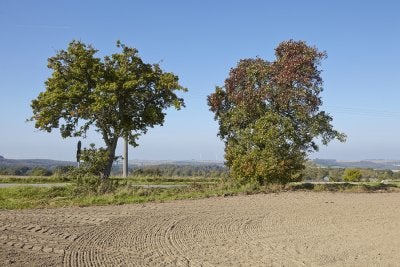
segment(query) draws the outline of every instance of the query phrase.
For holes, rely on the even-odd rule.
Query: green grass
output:
[[[204,184],[214,184],[218,183],[221,179],[214,178],[196,177],[154,177],[138,176],[133,177],[124,178],[116,177],[112,177],[111,180],[113,181],[117,181],[120,183],[136,185],[157,185],[161,184],[166,185],[181,185]]]
[[[103,194],[94,192],[85,192],[75,185],[57,186],[48,188],[42,187],[23,186],[7,188],[0,188],[0,209],[46,208],[51,207],[76,206],[102,205],[115,204],[141,203],[152,201],[157,201],[159,202],[180,199],[187,199],[216,196],[237,194],[240,190],[239,188],[230,188],[221,184],[219,186],[211,185],[195,185],[185,187],[169,188],[143,188],[126,185],[119,187],[112,192]]]
[[[54,207],[123,204],[170,201],[180,199],[192,199],[219,196],[226,196],[289,191],[322,191],[345,192],[400,192],[400,184],[390,184],[370,183],[354,184],[350,183],[336,184],[325,184],[295,183],[289,184],[285,186],[281,185],[275,185],[259,186],[250,184],[242,186],[236,186],[225,180],[213,181],[213,183],[205,183],[193,182],[184,187],[166,188],[145,188],[137,187],[129,183],[123,183],[118,179],[114,179],[113,186],[109,188],[107,193],[100,193],[98,189],[72,184],[64,186],[44,187],[23,186],[6,188],[0,188],[0,209],[50,208]],[[136,182],[141,181],[137,179],[132,179]],[[176,181],[169,181],[172,182],[176,184]],[[185,179],[180,180],[187,182]]]
[[[23,184],[44,183],[62,183],[72,181],[69,179],[64,177],[50,176],[0,176],[0,183],[17,183]]]
[[[116,177],[111,177],[110,180],[119,182],[125,184],[151,185],[158,184],[191,184],[195,183],[210,184],[218,183],[219,179],[215,178],[195,177],[158,177],[136,176],[126,178]],[[19,183],[23,184],[42,183],[56,183],[71,182],[74,180],[69,178],[64,177],[50,176],[0,176],[0,183]]]

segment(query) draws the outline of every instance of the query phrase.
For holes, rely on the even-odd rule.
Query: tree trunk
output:
[[[108,147],[107,145],[107,150],[109,154],[108,160],[103,172],[103,173],[100,174],[102,180],[105,180],[109,178],[114,160],[115,160],[115,151],[117,146],[118,140],[118,138],[114,138],[114,139]]]

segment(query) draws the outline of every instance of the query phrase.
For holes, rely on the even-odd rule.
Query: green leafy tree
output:
[[[307,153],[318,150],[317,138],[325,145],[333,139],[345,141],[345,135],[333,129],[331,116],[320,109],[322,102],[320,94],[323,90],[319,67],[320,61],[326,57],[326,53],[309,46],[305,42],[289,40],[280,44],[275,50],[276,60],[269,62],[260,58],[240,60],[237,66],[231,69],[223,87],[216,87],[215,92],[208,97],[208,103],[211,111],[215,113],[215,118],[219,123],[219,135],[225,143],[225,158],[231,174],[239,183],[262,183],[276,182],[283,183],[300,180]]]
[[[343,180],[345,181],[352,182],[356,182],[361,180],[362,176],[362,174],[360,170],[356,169],[345,169],[343,176]]]
[[[55,56],[48,58],[48,68],[52,69],[52,74],[45,83],[46,89],[37,96],[31,103],[33,114],[31,120],[35,121],[35,127],[41,130],[50,132],[55,128],[59,128],[63,138],[80,136],[85,137],[88,130],[92,125],[100,133],[106,146],[103,150],[107,152],[107,160],[101,173],[101,178],[108,178],[115,158],[115,150],[120,137],[126,138],[131,146],[137,146],[137,140],[140,135],[146,133],[149,127],[163,124],[165,116],[164,110],[172,106],[178,109],[184,106],[184,101],[176,95],[175,91],[187,91],[178,82],[178,77],[172,73],[162,71],[158,64],[147,64],[143,62],[135,48],[128,47],[118,41],[116,46],[123,51],[102,58],[96,57],[97,50],[91,46],[78,41],[72,41],[66,50],[61,50]]]

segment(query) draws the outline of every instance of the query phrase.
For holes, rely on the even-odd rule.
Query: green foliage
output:
[[[226,177],[228,174],[227,170],[225,167],[217,165],[187,165],[165,164],[158,165],[151,165],[145,166],[135,167],[130,176],[134,176],[167,177],[200,177],[219,178]]]
[[[305,181],[309,180],[316,181],[322,181],[323,178],[328,177],[330,182],[337,182],[342,181],[343,176],[346,169],[342,168],[320,167],[310,162],[307,162],[305,170],[303,172],[303,177]],[[360,168],[358,169],[361,174],[364,181],[368,181],[391,180],[395,180],[400,179],[400,172],[396,172],[389,170],[378,170],[370,168],[364,169]]]
[[[0,175],[14,175],[21,176],[28,175],[30,168],[26,166],[15,166],[11,167],[0,167]]]
[[[103,148],[96,148],[95,144],[91,143],[89,148],[85,148],[82,152],[81,156],[82,162],[79,168],[74,168],[69,171],[67,175],[71,180],[75,181],[78,186],[77,191],[81,193],[85,192],[88,193],[106,193],[111,192],[115,190],[115,186],[114,182],[108,179],[100,179],[97,177],[105,178],[105,169],[108,163],[109,155],[109,151]]]
[[[346,136],[333,129],[331,116],[320,109],[322,102],[319,94],[323,91],[319,67],[320,62],[327,55],[301,41],[297,42],[291,40],[282,43],[275,49],[276,59],[273,63],[259,58],[241,60],[235,68],[231,69],[229,76],[225,81],[224,87],[217,87],[214,93],[208,97],[208,103],[211,111],[215,113],[215,118],[219,123],[219,135],[225,142],[225,156],[227,165],[230,169],[231,176],[239,183],[256,183],[261,184],[273,182],[284,183],[300,180],[308,152],[319,150],[314,139],[319,138],[324,145],[335,138],[343,142]]]
[[[108,178],[114,160],[117,143],[120,137],[127,138],[130,145],[137,146],[137,140],[140,135],[146,133],[149,127],[163,124],[165,117],[164,109],[172,106],[178,109],[184,106],[184,101],[176,95],[175,91],[187,91],[178,82],[178,77],[172,73],[162,71],[159,65],[144,63],[135,48],[130,48],[117,41],[117,47],[123,51],[107,56],[103,59],[96,57],[97,50],[79,41],[72,41],[66,50],[61,50],[54,56],[48,59],[48,66],[52,71],[51,77],[45,82],[46,90],[40,93],[37,98],[33,100],[31,105],[33,112],[31,120],[35,121],[35,128],[49,132],[58,127],[63,138],[70,137],[85,136],[88,130],[92,125],[102,135],[108,154],[108,160],[102,173],[104,178]]]
[[[91,143],[89,148],[85,148],[82,152],[81,157],[82,162],[79,168],[73,171],[79,176],[86,175],[96,175],[101,177],[105,177],[105,170],[108,163],[109,157],[109,151],[103,148],[96,149],[95,144]]]
[[[321,184],[303,183],[293,183],[286,185],[286,189],[295,191],[299,190],[304,191],[304,190],[308,191],[310,190],[319,192],[323,191],[340,192],[359,193],[366,192],[377,192],[384,191],[395,192],[399,192],[400,185],[395,183],[389,184],[364,182],[360,184],[344,183],[325,183]]]
[[[357,182],[361,180],[362,176],[362,174],[360,170],[358,169],[346,169],[344,172],[343,176],[343,180],[345,181],[352,182]]]
[[[97,176],[85,175],[86,176],[77,177],[76,179],[76,183],[77,187],[76,187],[74,192],[76,195],[93,194],[93,193],[98,194],[102,194],[114,192],[116,190],[118,183],[117,181],[113,181],[109,179],[106,180],[100,179],[99,180]]]
[[[76,167],[70,166],[56,166],[53,171],[53,176],[61,180],[62,181],[68,181],[70,180],[68,176],[68,174]]]
[[[52,175],[52,172],[44,168],[40,167],[35,167],[31,169],[27,174],[31,176],[48,176]]]
[[[393,171],[389,170],[386,170],[382,171],[378,174],[377,179],[381,181],[384,180],[399,179],[400,177],[400,172],[394,173]]]
[[[231,174],[238,182],[243,183],[255,182],[259,184],[270,183],[286,183],[292,181],[300,181],[299,170],[303,169],[304,153],[292,145],[287,144],[286,140],[290,139],[294,131],[289,120],[271,112],[267,112],[264,116],[260,117],[255,123],[250,124],[248,128],[238,131],[235,139],[240,141],[234,142],[228,142],[226,146],[226,158],[230,165],[231,170]]]

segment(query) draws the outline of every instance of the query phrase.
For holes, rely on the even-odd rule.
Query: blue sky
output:
[[[153,128],[139,140],[140,147],[130,149],[130,158],[149,159],[204,159],[223,160],[223,145],[217,136],[217,125],[206,104],[206,96],[211,93],[216,85],[222,85],[231,67],[235,66],[239,59],[259,56],[272,61],[274,57],[274,48],[282,41],[290,39],[303,40],[321,50],[326,50],[329,56],[322,64],[324,84],[323,108],[333,116],[335,127],[348,135],[347,143],[332,142],[329,146],[320,148],[320,152],[311,154],[310,158],[332,158],[350,160],[377,158],[400,159],[400,48],[400,1],[257,1],[213,0],[163,1],[34,1],[0,0],[0,115],[0,154],[8,158],[47,158],[67,160],[74,160],[77,139],[62,139],[57,130],[50,134],[35,130],[33,124],[24,121],[31,116],[30,102],[44,89],[44,81],[51,75],[46,66],[47,59],[74,39],[89,43],[99,49],[99,56],[116,52],[116,40],[137,48],[142,58],[149,63],[161,62],[162,69],[178,74],[181,83],[190,90],[184,96],[188,107],[178,112],[169,110],[164,127]],[[101,146],[102,142],[98,133],[92,132],[83,142],[84,147],[93,142]]]

